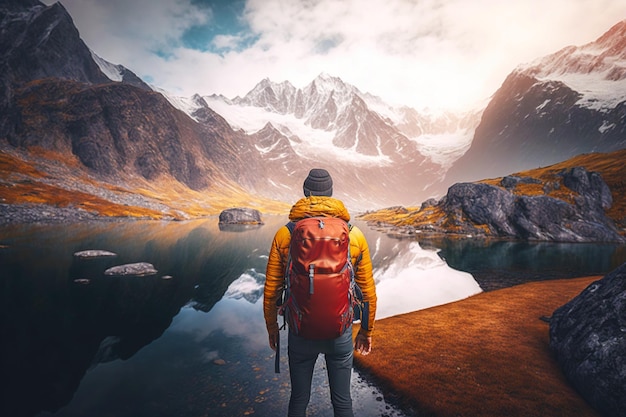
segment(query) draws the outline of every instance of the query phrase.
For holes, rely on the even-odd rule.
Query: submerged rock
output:
[[[138,263],[126,264],[112,267],[106,270],[105,270],[104,274],[108,276],[145,276],[154,275],[158,272],[152,264],[144,262],[140,262]]]
[[[73,257],[85,259],[88,258],[96,258],[115,257],[118,255],[117,254],[109,251],[103,250],[85,250],[83,251],[75,252]]]
[[[592,406],[606,416],[622,417],[626,411],[626,338],[626,263],[599,280],[593,283],[575,298],[555,311],[550,321],[550,345],[567,379]]]
[[[257,209],[243,208],[231,208],[225,210],[220,213],[219,218],[219,224],[263,224],[260,213]]]

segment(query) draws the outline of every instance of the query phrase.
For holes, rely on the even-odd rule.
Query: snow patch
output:
[[[621,45],[623,41],[623,35],[616,32],[608,38],[606,33],[602,38],[595,41],[579,47],[569,46],[555,53],[535,60],[527,65],[520,65],[517,70],[530,75],[541,81],[559,81],[582,95],[576,105],[602,112],[613,110],[620,103],[626,101],[626,56]]]
[[[322,130],[313,128],[305,124],[303,119],[298,119],[292,114],[279,114],[256,106],[242,106],[226,103],[221,99],[208,96],[204,98],[209,107],[226,119],[233,129],[240,129],[248,134],[252,134],[264,128],[268,122],[288,137],[292,148],[301,158],[319,161],[323,160],[330,162],[339,160],[349,160],[357,165],[372,165],[376,166],[387,165],[392,161],[385,155],[374,156],[364,155],[357,152],[354,148],[346,149],[335,146],[332,142],[336,135],[336,130]],[[301,140],[294,140],[291,135],[295,136]],[[286,129],[290,134],[285,133]]]
[[[151,86],[153,90],[160,93],[169,101],[171,105],[187,114],[195,120],[198,121],[193,115],[195,111],[201,108],[201,106],[194,97],[189,98],[189,97],[174,96],[170,94],[166,91],[158,87]]]
[[[460,129],[453,133],[435,134],[427,134],[416,137],[410,139],[417,143],[419,152],[436,163],[447,169],[470,148],[474,133],[473,129],[463,130]]]
[[[606,73],[591,73],[587,74],[569,73],[556,75],[552,74],[545,78],[538,78],[543,81],[551,80],[558,81],[563,83],[573,90],[579,92],[582,96],[576,104],[583,107],[602,112],[606,112],[612,110],[619,104],[626,101],[626,80],[614,81],[606,79]]]
[[[551,102],[551,99],[546,99],[543,103],[536,107],[536,109],[538,112],[544,108],[547,104]]]
[[[601,125],[598,129],[600,133],[604,133],[607,131],[612,129],[616,127],[616,125],[617,124],[613,123],[608,122],[610,121],[604,120],[602,126]]]
[[[123,76],[120,65],[115,65],[103,59],[96,54],[90,50],[92,57],[103,73],[111,80],[116,82],[120,82],[123,80]]]

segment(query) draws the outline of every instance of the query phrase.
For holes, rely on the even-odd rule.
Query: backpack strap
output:
[[[291,250],[289,250],[283,278],[283,287],[281,296],[279,298],[281,308],[286,302],[290,294],[290,287],[289,276],[292,265],[291,254]],[[285,225],[288,229],[292,235],[295,228],[295,222],[291,221]],[[286,320],[283,315],[283,325],[278,329],[281,330],[286,328]]]
[[[283,308],[283,306],[286,302],[289,295],[289,272],[291,268],[291,257],[290,253],[289,253],[284,275],[284,279],[282,293],[277,301],[277,306],[281,311]],[[277,340],[275,360],[274,366],[275,370],[275,373],[280,373],[280,333]],[[285,225],[288,229],[291,235],[295,227],[295,222],[291,221]],[[284,329],[287,327],[286,318],[283,314],[283,324],[279,327],[279,331]]]
[[[274,362],[275,368],[275,373],[280,373],[280,334],[279,332],[276,342],[276,347],[275,364]]]

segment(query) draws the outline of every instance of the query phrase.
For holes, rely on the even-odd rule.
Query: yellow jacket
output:
[[[283,226],[276,233],[271,246],[266,271],[266,281],[264,289],[264,314],[267,330],[269,335],[277,333],[279,328],[277,315],[278,311],[276,304],[282,290],[285,270],[288,257],[291,234],[287,227]],[[367,241],[361,230],[354,226],[350,230],[350,254],[356,270],[355,280],[361,289],[363,294],[364,300],[369,302],[369,329],[361,329],[360,333],[366,336],[371,336],[375,320],[377,298],[372,270],[372,265]],[[300,199],[291,209],[289,216],[290,221],[297,221],[304,218],[317,216],[338,217],[346,221],[350,221],[350,215],[342,202],[336,198],[321,196],[311,196]]]

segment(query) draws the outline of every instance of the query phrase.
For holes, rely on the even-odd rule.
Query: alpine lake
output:
[[[280,373],[274,373],[274,352],[269,348],[262,310],[264,274],[271,241],[277,229],[288,221],[284,216],[264,216],[264,225],[220,228],[217,217],[184,222],[110,221],[75,224],[11,224],[0,227],[0,373],[3,377],[0,416],[106,417],[211,416],[285,416],[290,392],[285,330],[281,332]],[[356,221],[352,222],[363,230],[369,243],[378,291],[380,318],[465,298],[483,290],[489,291],[529,281],[605,274],[626,261],[625,245],[540,243],[441,239],[399,238]],[[352,387],[355,416],[414,416],[414,411],[397,408],[393,394],[384,392],[371,378],[354,369]],[[309,416],[333,416],[322,356],[316,364]],[[145,276],[105,276],[104,271],[112,266],[140,262],[152,263],[158,273]],[[117,256],[85,259],[73,255],[83,250],[107,250]],[[377,341],[374,334],[373,356]]]

